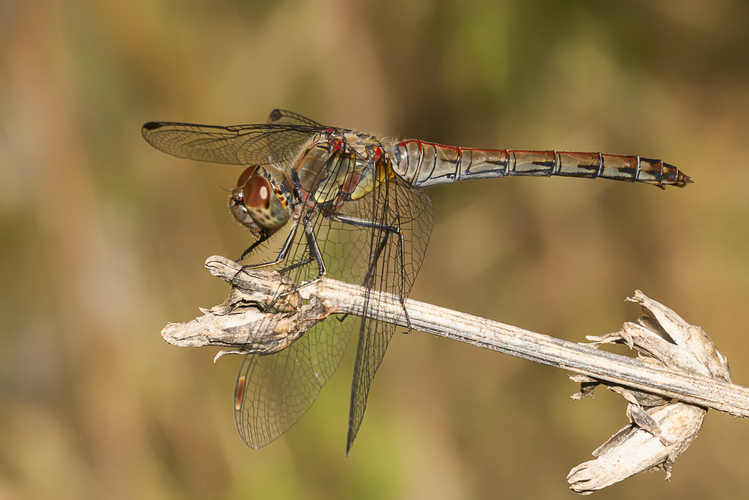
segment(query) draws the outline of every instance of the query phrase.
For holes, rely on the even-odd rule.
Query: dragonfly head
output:
[[[266,170],[258,165],[251,165],[240,175],[237,185],[231,192],[229,198],[230,209],[236,220],[249,229],[258,237],[267,238],[285,225],[291,217],[287,196],[271,182],[272,178]]]

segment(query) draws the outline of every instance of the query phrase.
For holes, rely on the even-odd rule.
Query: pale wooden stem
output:
[[[749,389],[711,378],[647,365],[637,359],[614,354],[530,331],[409,299],[405,303],[411,327],[423,332],[516,356],[525,359],[575,372],[613,384],[621,385],[730,413],[735,416],[749,417]],[[323,278],[317,283],[297,290],[301,297],[317,304],[322,303],[329,314],[349,314],[362,316],[365,290],[359,286]],[[205,263],[210,272],[245,291],[272,290],[278,286],[278,276],[274,273],[246,270],[238,275],[239,265],[222,257],[212,257]],[[409,327],[397,297],[373,294],[369,302],[369,317],[397,324],[405,328]],[[187,340],[186,330],[197,331],[192,321],[186,324],[169,324],[162,333],[167,341],[180,345],[235,345],[229,340],[216,339],[216,329],[210,333],[214,338],[209,341],[196,342],[194,336]]]

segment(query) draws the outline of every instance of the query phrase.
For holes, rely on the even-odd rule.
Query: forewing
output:
[[[142,127],[142,134],[146,141],[160,151],[177,157],[209,162],[229,164],[258,164],[263,165],[285,161],[295,156],[306,141],[318,131],[318,127],[308,125],[284,123],[228,126],[219,126],[166,122],[149,122]]]
[[[397,178],[391,178],[388,182],[380,184],[371,194],[346,209],[351,216],[378,222],[380,226],[366,229],[369,244],[367,254],[369,262],[363,283],[368,289],[365,305],[365,317],[361,320],[352,387],[347,440],[347,453],[349,452],[363,419],[371,382],[384,357],[388,344],[396,329],[395,325],[368,319],[366,315],[374,300],[390,300],[383,294],[392,294],[398,298],[398,305],[403,311],[403,301],[408,297],[423,260],[432,228],[432,203],[425,194]],[[400,233],[395,233],[387,228],[397,228]]]

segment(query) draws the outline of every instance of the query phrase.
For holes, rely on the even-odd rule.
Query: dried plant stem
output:
[[[749,389],[711,378],[650,366],[638,359],[605,352],[586,346],[413,300],[406,300],[405,306],[413,329],[582,374],[614,384],[621,385],[729,413],[735,416],[749,417]],[[359,286],[323,278],[319,282],[298,290],[301,297],[315,303],[323,303],[329,314],[343,314],[362,315],[365,289]],[[277,290],[279,277],[276,273],[248,270],[236,275],[239,268],[233,261],[216,256],[208,259],[206,266],[212,274],[234,284],[240,290],[257,294],[259,290]],[[376,319],[397,324],[405,328],[409,326],[403,317],[398,301],[390,297],[375,296],[370,298],[370,316]],[[204,337],[207,320],[203,317],[199,327],[193,323],[168,325],[162,333],[171,344],[196,346],[196,331],[202,328]],[[217,333],[215,327],[210,333],[215,337],[201,345],[232,345],[231,340],[215,338]]]
[[[525,359],[575,372],[606,381],[730,413],[735,416],[749,417],[749,388],[698,375],[690,375],[662,368],[650,367],[637,359],[605,352],[593,348],[478,317],[413,300],[406,300],[406,308],[413,328],[426,333],[501,352]],[[347,313],[360,314],[363,288],[340,282],[328,282],[314,290],[320,298]],[[395,315],[386,309],[382,312],[378,310],[378,319],[386,319]],[[382,307],[384,301],[377,301],[373,308]],[[400,326],[408,327],[402,320]]]

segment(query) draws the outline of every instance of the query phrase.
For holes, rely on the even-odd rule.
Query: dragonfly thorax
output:
[[[381,180],[387,159],[384,147],[377,138],[369,134],[333,129],[328,129],[315,135],[299,155],[291,168],[292,181],[296,187],[302,200],[312,209],[335,208],[340,207],[344,202],[360,198],[371,192]]]
[[[251,165],[240,175],[237,185],[231,192],[229,198],[230,209],[236,220],[252,231],[255,236],[265,239],[285,225],[289,220],[291,216],[287,195],[277,187],[270,173],[258,165]]]

